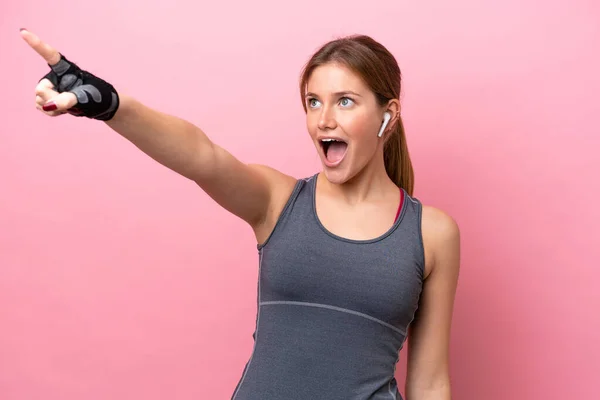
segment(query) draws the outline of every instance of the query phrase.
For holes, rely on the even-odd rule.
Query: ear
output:
[[[400,115],[400,109],[401,111],[400,101],[397,99],[393,99],[388,102],[388,105],[386,111],[391,113],[391,119],[389,124],[388,125],[389,129],[391,130],[396,126],[394,125],[398,122]]]
[[[384,110],[384,120],[382,120],[382,130],[380,131],[379,136],[386,136],[387,133],[391,132],[394,128],[399,119],[400,115],[400,103],[398,99],[391,99],[387,104]],[[385,125],[383,124],[387,118],[385,118],[385,113],[390,115],[389,121]]]

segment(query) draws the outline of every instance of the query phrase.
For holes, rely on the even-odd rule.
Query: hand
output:
[[[36,87],[36,108],[50,116],[57,116],[67,113],[77,116],[106,121],[111,119],[115,114],[119,106],[119,95],[112,85],[88,72],[80,69],[77,65],[68,60],[54,48],[42,41],[35,34],[23,29],[21,33],[22,38],[45,60],[51,69],[49,73],[43,77]]]

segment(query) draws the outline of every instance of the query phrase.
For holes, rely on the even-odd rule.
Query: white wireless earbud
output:
[[[389,112],[385,112],[384,115],[384,120],[381,126],[379,133],[378,132],[378,137],[380,137],[382,136],[385,129],[391,118],[391,114]]]

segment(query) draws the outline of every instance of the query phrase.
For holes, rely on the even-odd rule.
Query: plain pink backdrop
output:
[[[596,399],[600,354],[599,187],[600,6],[596,0],[552,1],[325,1],[286,2],[271,0],[226,2],[160,1],[47,2],[27,0],[0,5],[0,66],[2,83],[0,145],[0,400],[229,399],[251,352],[256,308],[257,253],[251,230],[217,206],[192,183],[154,162],[102,123],[70,117],[49,119],[34,109],[34,86],[48,68],[19,37],[19,27],[27,27],[78,63],[149,105],[192,121],[243,161],[264,163],[299,177],[314,173],[320,165],[307,134],[296,82],[302,65],[320,44],[340,35],[366,32],[394,52],[403,72],[403,111],[416,177],[416,197],[451,214],[461,226],[463,259],[451,340],[451,370],[454,400]],[[397,375],[403,386],[405,351]]]

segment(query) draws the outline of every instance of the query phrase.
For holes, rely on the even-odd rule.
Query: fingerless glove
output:
[[[86,117],[97,120],[108,121],[115,115],[119,106],[119,97],[117,92],[111,84],[80,68],[74,63],[68,60],[61,54],[61,58],[59,62],[50,67],[51,71],[43,77],[51,81],[56,91],[60,93],[66,92],[70,92],[76,95],[78,101],[77,105],[67,110],[71,114],[80,117]]]

